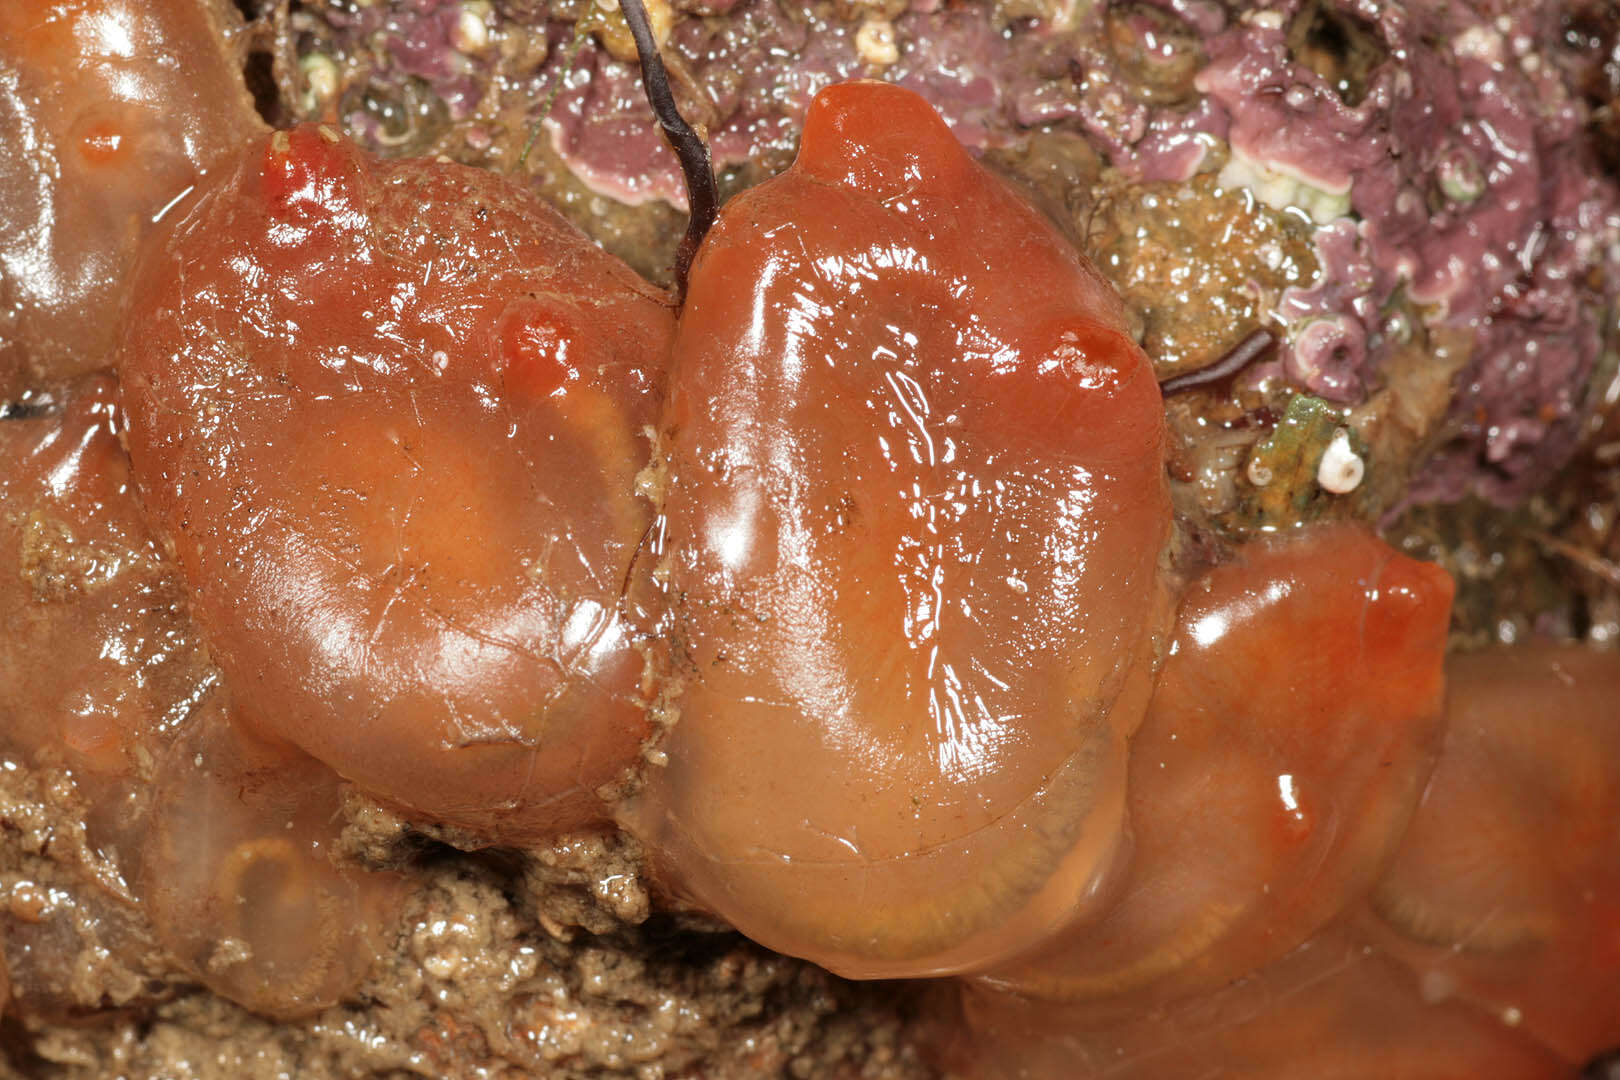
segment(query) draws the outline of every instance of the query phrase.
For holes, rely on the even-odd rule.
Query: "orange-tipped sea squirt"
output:
[[[634,482],[646,459],[673,316],[666,300],[532,196],[487,171],[426,161],[377,163],[327,128],[306,127],[259,141],[148,245],[120,358],[133,467],[148,514],[171,540],[195,610],[246,722],[261,734],[291,741],[378,797],[435,818],[510,840],[583,825],[606,815],[597,789],[617,781],[647,732],[640,693],[644,664],[621,594],[634,551],[652,517]]]
[[[682,889],[760,942],[855,977],[928,975],[980,968],[1043,937],[1103,890],[1120,849],[1127,737],[1142,719],[1164,620],[1160,569],[1170,516],[1161,455],[1161,405],[1148,362],[1126,333],[1119,301],[1063,235],[969,156],[922,98],[868,81],[829,87],[812,103],[795,166],[726,205],[694,262],[660,429],[662,538],[655,576],[668,593],[674,657],[673,726],[629,824],[665,853]]]
[[[1096,1022],[1143,1014],[1166,1001],[1227,985],[1279,958],[1367,891],[1396,848],[1432,767],[1444,713],[1444,654],[1454,584],[1442,569],[1403,556],[1361,526],[1333,523],[1253,542],[1232,561],[1210,570],[1187,590],[1146,720],[1132,741],[1128,804],[1135,845],[1117,904],[1100,919],[1079,925],[991,977],[995,984],[1033,996],[1076,1003],[1075,1017]]]
[[[235,43],[243,39],[234,9],[206,0],[9,0],[0,5],[0,207],[0,400],[39,383],[105,368],[117,338],[118,313],[130,265],[154,218],[198,181],[201,174],[265,128],[242,81]]]
[[[1448,725],[1441,759],[1396,857],[1371,897],[1363,924],[1372,943],[1401,959],[1429,986],[1476,1005],[1575,1063],[1612,1048],[1620,1038],[1620,655],[1567,644],[1533,642],[1452,657],[1448,663]]]

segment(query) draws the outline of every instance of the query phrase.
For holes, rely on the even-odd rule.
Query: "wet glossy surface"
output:
[[[1620,920],[1615,909],[1620,839],[1620,657],[1573,646],[1540,643],[1453,657],[1445,664],[1449,687],[1442,754],[1394,854],[1370,889],[1313,891],[1310,904],[1327,895],[1340,910],[1331,923],[1278,960],[1251,953],[1256,964],[1223,987],[1156,1000],[1098,994],[1088,1001],[1058,980],[1060,967],[1075,971],[1083,988],[1096,961],[1085,945],[1107,956],[1120,948],[1100,923],[1088,941],[1076,935],[1067,959],[1046,958],[1044,984],[1028,981],[1029,997],[981,979],[937,1019],[936,1045],[944,1059],[970,1077],[1045,1080],[1082,1076],[1175,1080],[1181,1077],[1406,1077],[1416,1080],[1485,1077],[1569,1078],[1580,1065],[1620,1040]],[[1186,894],[1205,897],[1244,845],[1209,838],[1225,858],[1190,864]],[[1269,883],[1260,904],[1274,912],[1267,926],[1279,935],[1303,930]],[[1179,683],[1177,657],[1168,665],[1143,739],[1158,726],[1158,701]],[[1125,895],[1136,919],[1154,908],[1128,886]],[[1226,802],[1225,785],[1205,792],[1206,809]],[[1402,679],[1379,681],[1380,692],[1394,694]],[[1193,955],[1186,970],[1199,971],[1203,958]],[[1147,829],[1138,854],[1152,851]],[[1199,622],[1183,618],[1182,635]]]
[[[240,76],[240,64],[223,30],[240,21],[230,5],[203,0],[12,0],[0,5],[0,161],[0,400],[32,384],[109,366],[127,269],[154,217],[195,183],[201,171],[263,128]]]
[[[1331,929],[1272,964],[1213,993],[1093,1026],[1077,1008],[1000,995],[986,988],[969,988],[959,1008],[960,1026],[942,1035],[947,1060],[959,1073],[980,1080],[1069,1080],[1093,1077],[1124,1080],[1570,1080],[1573,1066],[1461,1002],[1432,1002],[1409,970],[1337,929]]]
[[[0,421],[0,725],[0,747],[76,771],[82,785],[113,788],[144,772],[181,726],[210,701],[216,677],[199,634],[188,618],[185,595],[135,503],[127,459],[115,436],[116,386],[110,378],[96,376],[67,392],[59,412],[30,419]]]
[[[1398,843],[1433,763],[1443,720],[1443,661],[1453,584],[1443,570],[1403,557],[1360,526],[1333,526],[1257,543],[1194,583],[1182,601],[1169,657],[1160,674],[1146,721],[1131,742],[1128,807],[1134,846],[1122,893],[1107,915],[1043,944],[1035,955],[993,973],[992,982],[1046,999],[1085,1002],[1087,1019],[1132,1015],[1151,1005],[1218,988],[1281,957],[1366,892]]]
[[[1123,333],[1119,303],[1063,237],[970,159],[922,99],[879,83],[852,83],[825,91],[812,108],[795,168],[729,203],[694,266],[661,428],[666,467],[661,576],[672,602],[679,717],[632,826],[666,847],[684,888],[761,942],[855,976],[923,975],[973,968],[1039,938],[1102,884],[1118,850],[1126,738],[1141,720],[1163,607],[1158,568],[1168,526],[1158,395],[1146,360]]]
[[[1396,860],[1372,897],[1363,932],[1419,972],[1432,997],[1465,1000],[1525,1031],[1576,1063],[1620,1042],[1620,655],[1540,644],[1455,657],[1448,665],[1450,684],[1449,724],[1442,758]]]
[[[261,733],[292,741],[374,794],[431,817],[515,837],[576,826],[603,816],[596,789],[620,777],[647,730],[640,699],[643,662],[619,599],[651,510],[635,491],[672,316],[663,299],[528,195],[483,171],[425,162],[378,165],[328,130],[306,127],[255,144],[147,251],[120,360],[134,469],[151,519],[171,537],[198,617],[245,719]]]
[[[660,299],[533,202],[480,173],[423,163],[378,166],[316,128],[267,139],[174,216],[148,256],[124,362],[139,507],[107,379],[64,393],[61,412],[0,425],[0,781],[26,766],[78,824],[48,840],[83,860],[75,890],[46,890],[5,870],[0,975],[34,1017],[104,1005],[80,964],[161,952],[197,981],[266,1015],[293,1016],[350,995],[396,923],[397,882],[335,860],[343,780],[292,742],[423,820],[467,825],[517,845],[606,815],[603,797],[655,731],[643,708],[662,689],[649,790],[624,821],[656,846],[667,880],[767,943],[860,976],[995,968],[996,980],[954,981],[929,1018],[942,1053],[969,1077],[1557,1077],[1620,1036],[1620,742],[1615,658],[1542,649],[1453,660],[1449,735],[1421,808],[1407,820],[1439,736],[1439,666],[1449,581],[1351,529],[1245,550],[1192,585],[1162,673],[1164,500],[1158,398],[1112,298],[1061,239],[973,165],[916,98],[867,84],[833,89],[816,105],[795,172],[737,201],[700,261],[676,350],[672,399],[660,406],[673,317]],[[90,129],[80,146],[107,169],[35,184],[44,201],[1,201],[62,249],[30,270],[27,305],[7,291],[0,338],[67,372],[113,320],[64,274],[113,289],[130,214],[173,158],[136,113],[129,129]],[[53,20],[20,24],[42,63],[73,54],[61,27],[77,26],[92,91],[119,29],[189,17],[203,10],[164,0],[138,9],[57,3]],[[191,104],[143,84],[184,132],[236,109],[231,96]],[[55,199],[124,218],[52,231]],[[51,111],[31,91],[0,101],[0,125]],[[0,174],[40,181],[43,157],[25,155]],[[38,13],[27,3],[0,8],[0,30]],[[655,424],[666,467],[642,474]],[[20,827],[22,801],[6,788],[7,827]],[[209,666],[194,606],[227,677]],[[24,370],[0,350],[0,385]]]
[[[3,941],[21,989],[35,1005],[71,1002],[74,973],[87,959],[67,959],[90,937],[118,963],[143,964],[150,933],[210,988],[270,1014],[307,1011],[348,994],[367,969],[398,908],[399,890],[392,876],[340,870],[329,854],[338,832],[337,775],[300,752],[243,741],[229,718],[230,702],[190,616],[179,577],[141,517],[124,452],[117,439],[118,411],[112,379],[93,376],[61,392],[59,413],[0,424],[0,753],[54,776],[59,798],[76,806],[84,834],[56,837],[58,847],[80,847],[90,878],[75,891],[6,879],[14,925]],[[8,801],[3,812],[15,827],[20,807]],[[26,892],[40,896],[38,904],[16,900]]]
[[[135,886],[158,939],[206,986],[252,1010],[274,1016],[303,1016],[351,995],[381,954],[391,947],[406,889],[398,875],[346,864],[336,853],[342,823],[340,778],[324,765],[288,747],[263,744],[221,717],[191,726],[157,768]]]

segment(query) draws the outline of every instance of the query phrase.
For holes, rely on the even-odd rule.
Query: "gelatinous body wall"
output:
[[[0,645],[0,746],[73,771],[79,784],[109,796],[127,794],[122,786],[148,774],[149,765],[193,713],[207,705],[214,678],[202,640],[187,616],[184,592],[165,560],[132,495],[128,461],[115,435],[116,386],[110,377],[94,377],[75,387],[56,413],[0,423]]]
[[[1542,643],[1454,657],[1448,665],[1452,701],[1442,757],[1399,854],[1370,899],[1370,915],[1359,924],[1368,937],[1416,970],[1431,995],[1467,1002],[1577,1062],[1620,1043],[1620,656]]]
[[[1195,582],[1182,601],[1174,638],[1144,725],[1131,742],[1129,809],[1134,846],[1125,886],[1105,918],[1085,922],[992,976],[995,984],[1047,999],[1084,1003],[1088,1021],[1128,1017],[1156,1004],[1220,987],[1279,958],[1365,894],[1399,841],[1432,767],[1443,720],[1443,661],[1453,585],[1444,571],[1400,555],[1360,526],[1333,526],[1255,544]]]
[[[47,415],[0,423],[0,749],[80,799],[87,910],[112,950],[145,951],[252,1010],[293,1017],[349,996],[396,924],[401,882],[335,856],[346,782],[470,841],[521,845],[616,817],[651,849],[663,885],[769,945],[858,977],[969,973],[940,998],[941,1052],[972,1076],[1554,1076],[1620,1037],[1620,754],[1614,658],[1551,649],[1454,660],[1448,732],[1440,671],[1451,582],[1354,527],[1313,531],[1251,547],[1195,580],[1170,626],[1161,401],[1117,299],[1060,234],[972,160],[921,100],[875,82],[832,87],[815,101],[793,169],[735,200],[698,258],[683,314],[523,192],[490,174],[435,162],[378,163],[319,126],[262,137],[226,43],[234,15],[203,0],[0,5],[0,131],[17,149],[0,167],[0,398],[108,361],[112,329],[122,329],[121,390],[100,377],[40,398]],[[55,961],[72,937],[59,913],[12,889],[0,982],[35,1009],[77,1006]],[[130,319],[115,318],[144,236]],[[116,440],[121,392],[133,467]]]
[[[81,825],[57,826],[52,859],[79,866],[86,878],[74,895],[23,877],[10,881],[12,927],[3,938],[12,975],[32,1007],[80,1005],[75,951],[87,938],[110,963],[145,964],[154,936],[181,966],[213,989],[257,1010],[278,1014],[311,1011],[351,991],[392,929],[400,894],[394,875],[342,870],[331,857],[338,826],[339,780],[330,770],[292,748],[262,746],[240,734],[231,717],[231,701],[191,619],[181,581],[142,518],[115,428],[119,422],[112,380],[97,375],[64,390],[57,414],[0,423],[0,654],[0,755],[53,777],[60,799],[75,808]]]
[[[1142,717],[1165,608],[1158,575],[1169,522],[1158,393],[1145,358],[1125,334],[1118,300],[1062,235],[972,160],[921,98],[875,82],[824,90],[811,110],[795,167],[728,204],[693,268],[662,422],[664,579],[671,600],[679,717],[631,826],[665,847],[684,887],[757,940],[857,977],[924,975],[971,969],[1040,938],[1106,880],[1120,841],[1126,739]]]
[[[1046,1080],[1091,1075],[1158,1080],[1211,1077],[1403,1076],[1431,1080],[1479,1076],[1561,1080],[1620,1038],[1620,920],[1614,908],[1620,859],[1620,709],[1620,657],[1575,646],[1542,643],[1453,657],[1445,665],[1450,690],[1441,752],[1420,804],[1377,865],[1378,881],[1300,892],[1286,877],[1254,900],[1278,934],[1271,947],[1231,953],[1229,939],[1187,950],[1140,991],[1118,996],[1095,973],[1131,942],[1113,938],[1151,922],[1168,898],[1139,887],[1181,869],[1141,862],[1117,912],[1008,977],[997,976],[964,988],[957,1027],[937,1019],[942,1056],[970,1076]],[[1392,720],[1395,731],[1435,673],[1410,666],[1360,690],[1339,688],[1352,713],[1406,687],[1364,718]],[[1224,839],[1205,838],[1221,854],[1190,869],[1190,894],[1209,898],[1235,865],[1240,879],[1247,865]],[[1406,644],[1421,654],[1422,607],[1439,601],[1433,569],[1408,563],[1407,588],[1429,602],[1408,612]],[[1161,724],[1161,700],[1208,681],[1177,670],[1179,655],[1168,666],[1143,738]],[[1195,596],[1177,634],[1183,641],[1212,610]],[[1231,786],[1203,787],[1202,811],[1227,805]],[[1222,985],[1200,980],[1218,955],[1233,960]],[[1246,572],[1241,567],[1213,572],[1213,596]],[[1142,831],[1149,858],[1164,827],[1148,818]],[[1345,881],[1341,858],[1308,868]],[[1268,653],[1281,661],[1305,641],[1277,642]],[[1296,917],[1312,909],[1332,919],[1317,929]],[[1207,765],[1212,780],[1227,772],[1218,754]],[[1372,754],[1358,771],[1381,766],[1387,755]],[[1237,739],[1258,747],[1264,726]],[[1375,806],[1371,825],[1388,824],[1389,815]],[[1386,626],[1385,642],[1400,640],[1402,630]],[[1353,818],[1346,827],[1364,834],[1369,825]]]
[[[603,816],[596,789],[617,779],[647,731],[640,696],[643,664],[619,598],[651,511],[636,493],[672,315],[660,296],[587,242],[544,205],[488,172],[427,162],[378,164],[325,128],[307,127],[255,143],[153,242],[139,271],[133,320],[120,357],[134,469],[148,513],[172,541],[198,617],[252,727],[299,745],[372,793],[437,819],[517,837],[572,827]]]
[[[155,216],[196,182],[204,169],[264,127],[244,86],[227,30],[240,21],[232,5],[211,0],[12,0],[0,5],[0,180],[0,399],[41,380],[106,368],[116,336],[127,268]]]

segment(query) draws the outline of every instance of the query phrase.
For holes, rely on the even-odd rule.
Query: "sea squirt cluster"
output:
[[[931,974],[977,966],[1063,922],[1110,868],[1120,832],[1126,739],[1141,720],[1168,606],[1160,580],[1168,523],[1157,392],[1144,359],[1121,330],[1117,302],[1064,239],[971,161],[928,107],[902,91],[862,83],[825,94],[793,172],[736,202],[699,257],[679,334],[666,302],[528,198],[483,172],[425,161],[381,166],[319,127],[268,136],[155,238],[139,270],[120,366],[132,464],[148,516],[163,530],[244,726],[293,744],[392,804],[511,844],[618,816],[668,854],[672,877],[761,940],[857,974]],[[939,876],[976,883],[973,898],[905,911]],[[1005,244],[993,261],[954,223],[995,216]],[[668,354],[670,387],[656,450],[646,441]],[[821,238],[797,224],[832,197]],[[665,762],[641,778],[619,776],[644,755]],[[884,139],[868,134],[879,111],[897,121]],[[657,524],[636,482],[656,486]],[[775,929],[794,910],[804,927]]]
[[[1298,532],[1209,567],[1174,551],[1158,390],[1116,298],[1059,232],[973,161],[926,103],[893,86],[852,82],[817,96],[794,168],[730,202],[697,257],[681,310],[504,179],[440,161],[377,162],[320,125],[267,134],[253,130],[146,237],[118,328],[117,379],[83,379],[0,425],[6,748],[75,777],[110,895],[139,904],[159,940],[210,987],[264,1013],[297,1014],[346,995],[386,936],[403,882],[333,856],[346,783],[410,815],[503,846],[616,823],[646,842],[665,891],[776,948],[859,978],[963,974],[934,1015],[968,1020],[936,1041],[944,1062],[972,1073],[1063,1077],[1120,1060],[1156,1077],[1216,1064],[1244,1075],[1296,1075],[1324,1053],[1436,1077],[1482,1046],[1523,1074],[1555,1076],[1620,1037],[1620,953],[1614,940],[1614,661],[1570,650],[1454,662],[1449,721],[1442,664],[1451,581],[1352,525]],[[7,925],[7,961],[20,992],[49,984],[50,919]],[[1370,1022],[1379,1002],[1434,1010],[1429,1029]],[[1144,1016],[1183,1033],[1168,1057],[1150,1051]]]

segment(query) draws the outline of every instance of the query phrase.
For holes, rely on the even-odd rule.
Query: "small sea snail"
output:
[[[1126,334],[1119,300],[1065,237],[969,156],[921,97],[868,81],[824,89],[811,106],[794,167],[728,203],[694,262],[660,426],[663,544],[656,573],[671,600],[678,716],[629,824],[666,854],[682,889],[760,942],[855,977],[935,975],[976,968],[1038,941],[1104,886],[1120,846],[1127,738],[1143,717],[1166,607],[1159,574],[1169,526],[1160,398],[1147,359]]]

